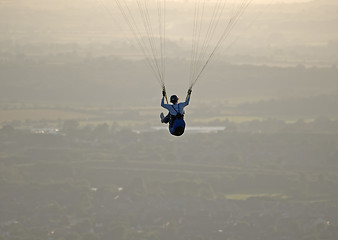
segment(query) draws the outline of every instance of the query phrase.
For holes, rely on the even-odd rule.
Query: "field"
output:
[[[58,135],[32,133],[22,128],[5,125],[0,131],[0,192],[0,207],[2,219],[0,226],[0,233],[8,232],[17,239],[43,239],[51,235],[58,239],[109,239],[113,236],[121,240],[138,239],[174,239],[183,240],[190,236],[195,239],[249,239],[263,239],[267,236],[289,236],[291,240],[301,236],[313,236],[305,239],[335,239],[338,235],[336,228],[338,220],[337,195],[338,180],[337,147],[338,122],[332,120],[288,123],[272,120],[241,122],[226,122],[228,129],[214,133],[197,133],[187,132],[180,138],[171,137],[167,131],[156,131],[134,132],[131,127],[123,128],[103,122],[114,114],[114,119],[130,124],[126,117],[135,117],[134,112],[138,111],[137,117],[145,116],[154,110],[145,108],[119,109],[93,107],[74,111],[46,108],[37,110],[19,109],[8,110],[17,121],[30,116],[39,118],[51,112],[61,118],[78,117],[69,121],[27,121],[22,124],[64,124],[63,133]],[[322,234],[331,234],[333,238],[323,238]]]

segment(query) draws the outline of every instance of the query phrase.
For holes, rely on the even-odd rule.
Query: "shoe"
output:
[[[161,121],[163,124],[164,120],[164,116],[163,111],[160,115]]]

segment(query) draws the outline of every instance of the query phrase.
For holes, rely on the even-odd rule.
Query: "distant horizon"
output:
[[[306,2],[310,2],[314,0],[253,0],[252,3],[266,3],[264,4],[269,3],[293,3]],[[187,1],[185,0],[176,0],[177,1]],[[172,0],[172,1],[176,1],[174,0]],[[232,0],[234,1],[236,0]]]
[[[307,2],[311,2],[314,0],[253,0],[252,4],[253,2],[253,4],[256,3],[265,3],[263,4],[272,3],[270,2],[275,3],[298,3]]]

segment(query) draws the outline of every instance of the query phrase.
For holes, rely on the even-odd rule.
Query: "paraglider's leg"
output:
[[[167,117],[166,115],[165,117],[163,113],[160,114],[161,122],[166,124],[167,123],[170,121],[170,114],[168,113]]]
[[[169,128],[172,128],[176,119],[176,117],[174,116],[170,116],[169,123]]]

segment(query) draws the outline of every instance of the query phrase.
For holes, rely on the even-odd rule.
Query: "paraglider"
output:
[[[134,38],[154,75],[161,87],[163,95],[161,106],[169,110],[169,114],[165,117],[161,113],[161,120],[164,124],[169,122],[169,130],[172,135],[179,136],[183,134],[185,126],[183,108],[189,104],[191,91],[193,87],[214,57],[216,53],[226,39],[227,39],[235,25],[253,0],[212,0],[193,0],[189,3],[193,7],[192,14],[193,18],[192,23],[193,26],[191,40],[190,73],[188,89],[188,95],[186,101],[181,104],[171,100],[172,105],[168,103],[166,92],[166,77],[166,40],[167,36],[166,32],[167,18],[166,14],[167,0],[115,0],[117,6],[120,12],[132,33]],[[106,7],[104,0],[98,0]],[[167,104],[163,103],[166,98]]]
[[[184,102],[178,103],[179,98],[175,95],[170,96],[170,101],[173,105],[164,103],[164,99],[166,98],[166,94],[165,90],[161,91],[163,96],[161,102],[161,106],[169,111],[168,115],[165,118],[163,113],[160,114],[161,122],[166,124],[169,123],[169,130],[172,135],[177,136],[181,136],[184,132],[185,128],[184,113],[184,108],[189,105],[190,99],[190,98],[192,91],[193,90],[189,89],[187,95],[186,99]]]

